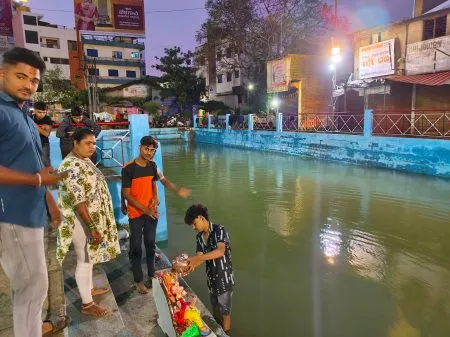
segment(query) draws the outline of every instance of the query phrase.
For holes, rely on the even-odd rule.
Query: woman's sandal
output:
[[[104,307],[100,306],[94,302],[90,302],[92,303],[86,304],[87,305],[82,304],[81,312],[82,314],[91,316],[96,317],[104,317],[112,313],[111,309]]]
[[[94,296],[99,296],[110,292],[110,289],[106,288],[95,288],[91,289],[91,295]]]
[[[44,321],[43,323],[45,323],[51,326],[51,330],[44,333],[41,335],[44,337],[50,336],[54,334],[63,330],[70,325],[71,320],[69,316],[59,317],[61,316],[51,316],[50,319]]]

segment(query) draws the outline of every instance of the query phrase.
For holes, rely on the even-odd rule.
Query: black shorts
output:
[[[231,290],[229,291],[224,293],[220,295],[210,294],[210,299],[213,310],[214,310],[218,309],[222,315],[231,315],[232,301],[232,297],[233,291]]]

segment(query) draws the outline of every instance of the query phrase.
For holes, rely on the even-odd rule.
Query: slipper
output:
[[[110,292],[110,289],[106,288],[95,288],[91,289],[91,295],[94,296],[99,296]]]
[[[51,319],[43,321],[43,323],[47,323],[51,325],[52,328],[53,329],[41,335],[44,337],[50,336],[54,334],[63,330],[70,325],[71,321],[71,320],[69,316],[64,316],[63,318],[59,316],[52,316]]]

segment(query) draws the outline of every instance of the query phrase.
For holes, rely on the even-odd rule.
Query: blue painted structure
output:
[[[364,120],[364,135],[293,132],[252,131],[251,115],[249,115],[249,130],[195,129],[195,142],[216,144],[251,149],[276,152],[355,164],[371,166],[450,178],[450,140],[372,136],[372,111],[366,110]]]
[[[130,115],[129,120],[130,124],[129,135],[127,130],[102,130],[97,140],[97,144],[104,151],[97,150],[98,157],[104,166],[110,168],[109,172],[106,176],[113,202],[114,212],[117,224],[128,224],[128,216],[121,214],[121,181],[120,177],[121,169],[119,163],[126,163],[134,158],[138,156],[138,148],[142,137],[151,134],[150,130],[148,126],[148,117],[145,115]],[[157,241],[160,242],[168,239],[167,221],[164,186],[158,181],[158,188],[160,203],[159,209],[160,215],[157,228]],[[62,161],[58,138],[56,136],[54,131],[50,136],[51,158],[51,163],[56,169]],[[161,143],[154,159],[159,168],[163,170],[162,154]],[[57,193],[54,192],[54,197],[57,198]]]

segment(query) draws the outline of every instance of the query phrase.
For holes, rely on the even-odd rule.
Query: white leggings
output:
[[[75,274],[75,278],[83,304],[87,304],[93,302],[91,291],[93,287],[93,264],[89,263],[89,259],[87,251],[87,237],[82,224],[81,223],[78,218],[75,218],[75,225],[72,240],[76,254],[77,258],[77,264]]]

